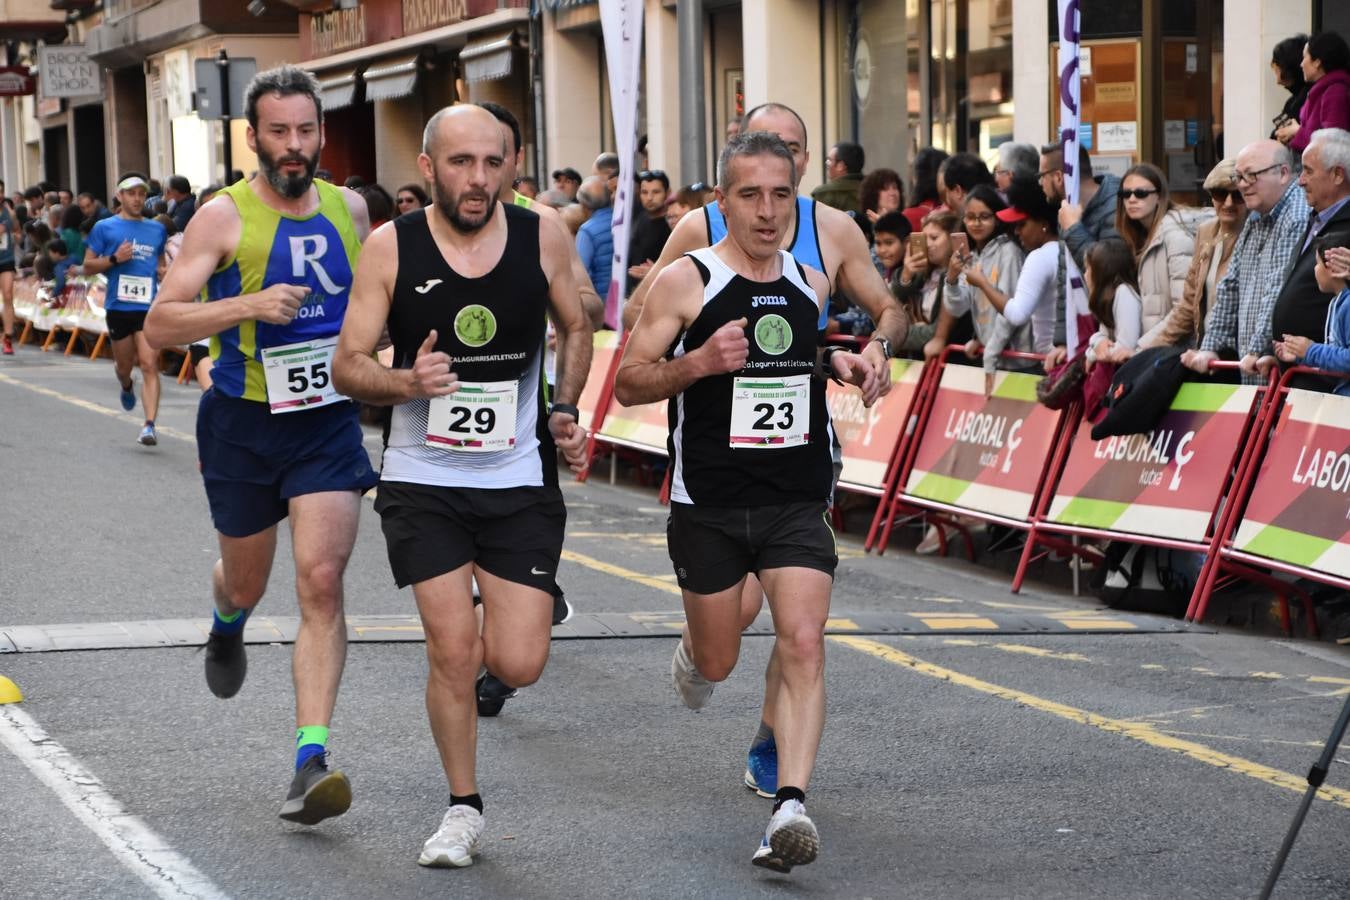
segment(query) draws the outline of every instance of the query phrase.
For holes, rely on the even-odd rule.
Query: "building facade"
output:
[[[38,85],[36,95],[0,97],[0,172],[11,189],[42,179],[97,191],[126,169],[186,174],[196,187],[223,178],[228,167],[252,171],[240,110],[228,129],[198,111],[212,62],[252,60],[259,69],[292,60],[317,75],[327,115],[323,164],[339,183],[351,174],[394,187],[420,178],[416,165],[424,123],[434,110],[451,102],[493,100],[512,110],[522,122],[526,172],[542,176],[564,165],[587,171],[596,155],[615,146],[600,11],[597,0],[280,0],[253,5],[195,0],[0,0],[0,63],[28,66]],[[1053,138],[1057,111],[1052,88],[1057,29],[1054,0],[646,0],[638,130],[648,135],[648,166],[666,170],[674,184],[711,180],[728,121],[768,99],[789,104],[807,123],[812,161],[802,179],[805,190],[822,181],[825,152],[838,139],[863,144],[869,168],[887,166],[905,173],[916,149],[929,145],[991,157],[1005,139],[1041,144]],[[1084,136],[1100,169],[1119,170],[1143,158],[1161,165],[1178,192],[1192,191],[1216,159],[1267,133],[1286,96],[1269,70],[1270,48],[1286,35],[1329,28],[1350,34],[1350,3],[1343,0],[1082,0]],[[695,8],[704,87],[700,102],[702,158],[682,165],[681,76],[679,4]]]

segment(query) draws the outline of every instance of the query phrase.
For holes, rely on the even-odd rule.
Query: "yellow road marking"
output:
[[[1307,681],[1314,683],[1321,683],[1345,685],[1350,685],[1350,679],[1345,679],[1328,676],[1308,676]]]
[[[931,629],[970,629],[997,630],[997,624],[991,619],[973,616],[969,617],[961,616],[931,616],[917,615],[916,617]]]
[[[1305,778],[1246,759],[1218,751],[1198,743],[1165,734],[1151,724],[1111,718],[1013,689],[997,685],[923,661],[890,646],[856,636],[832,636],[827,639],[883,660],[953,684],[1036,709],[1069,721],[1090,726],[1109,733],[1117,734],[1155,748],[1177,753],[1195,760],[1301,794],[1307,789]],[[1350,810],[1350,791],[1323,786],[1316,796]]]
[[[0,372],[0,382],[20,387],[42,395],[51,397],[82,409],[118,419],[130,421],[141,424],[142,420],[137,416],[108,408],[58,391],[25,382]],[[195,436],[175,429],[157,424],[155,433],[195,443]]]
[[[1123,620],[1100,618],[1089,619],[1080,617],[1055,617],[1068,629],[1086,630],[1100,628],[1108,628],[1126,630],[1132,630],[1137,629],[1138,625]]]
[[[678,596],[682,596],[682,591],[678,586],[666,582],[655,576],[649,576],[578,553],[574,551],[563,549],[562,558],[567,561],[576,563],[612,576],[626,579],[651,588]]]
[[[1050,613],[1057,615],[1076,615],[1074,611],[1064,607],[1058,607],[1030,604],[1024,604],[983,600],[978,600],[977,603],[990,608]]]

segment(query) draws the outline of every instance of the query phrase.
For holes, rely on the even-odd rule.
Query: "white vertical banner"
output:
[[[599,0],[608,73],[613,120],[620,166],[617,193],[613,200],[612,238],[613,248],[611,281],[605,300],[605,325],[616,330],[621,330],[621,314],[627,280],[628,250],[631,231],[632,198],[637,137],[637,111],[641,67],[644,0]]]
[[[1058,51],[1058,83],[1060,136],[1064,181],[1065,203],[1078,204],[1080,196],[1080,172],[1079,168],[1081,111],[1080,0],[1057,0],[1060,39]],[[1079,334],[1079,318],[1090,315],[1085,284],[1066,241],[1063,245],[1065,267],[1066,339],[1069,356],[1073,357],[1088,335]]]
[[[1076,204],[1079,200],[1079,168],[1081,107],[1080,34],[1080,0],[1058,0],[1058,16],[1060,39],[1058,53],[1060,142],[1063,150],[1063,169],[1065,184],[1066,202]]]

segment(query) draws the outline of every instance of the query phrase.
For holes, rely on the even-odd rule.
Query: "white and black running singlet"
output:
[[[493,488],[557,485],[555,446],[547,426],[546,391],[542,365],[549,284],[540,264],[539,215],[522,208],[503,204],[496,213],[506,215],[507,237],[502,257],[485,276],[465,278],[449,266],[431,234],[425,210],[416,210],[396,218],[398,270],[388,321],[395,352],[394,368],[412,368],[419,347],[433,328],[439,333],[435,349],[449,355],[462,387],[448,397],[415,400],[395,407],[387,430],[381,480],[454,487]]]
[[[699,379],[671,400],[668,409],[670,434],[668,445],[673,467],[671,498],[674,502],[723,507],[759,506],[829,498],[833,478],[830,448],[832,438],[823,380],[813,377],[817,355],[817,324],[821,301],[806,281],[803,269],[788,252],[779,250],[783,272],[776,282],[753,282],[735,273],[710,247],[689,253],[704,282],[703,309],[677,341],[670,355],[677,357],[701,347],[718,328],[743,316],[748,319],[749,358],[738,372]]]

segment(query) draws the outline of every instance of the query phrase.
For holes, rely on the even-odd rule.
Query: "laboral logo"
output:
[[[471,304],[460,310],[454,321],[455,332],[461,342],[470,347],[481,347],[490,342],[496,334],[497,326],[494,314],[483,305]]]
[[[757,345],[764,352],[775,356],[783,354],[791,344],[793,335],[791,327],[785,318],[776,314],[772,314],[762,317],[755,325],[754,334]]]

